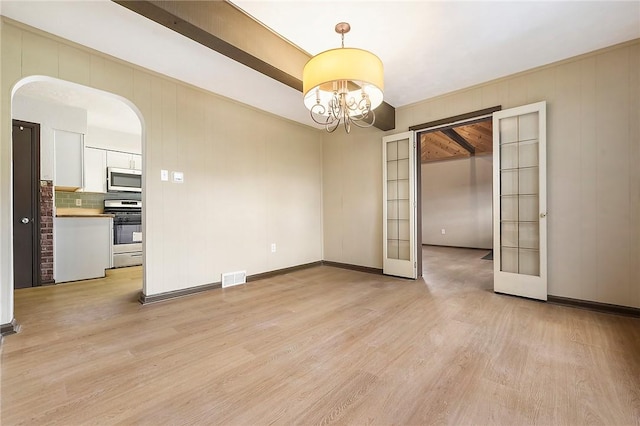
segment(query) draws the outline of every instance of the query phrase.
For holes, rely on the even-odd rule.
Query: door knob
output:
[[[545,218],[547,214],[546,212],[544,213],[540,213],[540,218]]]
[[[22,222],[20,223],[27,224],[28,224],[30,220],[28,219],[30,218],[24,217],[20,220]]]

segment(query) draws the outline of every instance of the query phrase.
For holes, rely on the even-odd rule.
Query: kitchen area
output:
[[[40,202],[40,260],[40,284],[54,284],[104,277],[108,269],[143,265],[141,124],[137,116],[125,103],[106,94],[94,93],[88,88],[68,86],[58,81],[31,83],[19,89],[13,98],[12,118],[39,124],[41,145]]]

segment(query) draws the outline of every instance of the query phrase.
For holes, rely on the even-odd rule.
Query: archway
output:
[[[130,100],[118,95],[67,81],[44,76],[29,76],[16,83],[11,92],[11,119],[42,123],[40,132],[41,160],[39,179],[43,188],[50,187],[52,197],[55,192],[53,187],[55,163],[53,135],[56,131],[76,132],[85,135],[93,133],[92,141],[88,145],[83,141],[83,154],[86,147],[94,149],[102,148],[111,135],[129,135],[128,137],[118,138],[113,151],[127,151],[123,144],[125,138],[130,145],[137,136],[138,150],[142,159],[145,151],[145,132],[144,119],[140,111]],[[2,304],[3,318],[14,318],[14,261],[13,247],[11,245],[9,266],[11,279],[3,282],[3,293]],[[84,191],[72,193],[77,203],[82,204],[89,193]],[[144,203],[145,194],[143,178],[142,191],[137,197]],[[91,198],[95,208],[95,200],[101,198],[98,190]],[[50,273],[44,283],[53,282],[53,269]],[[9,229],[12,236],[14,232],[15,219]],[[10,195],[12,212],[15,194]],[[142,259],[144,259],[144,241],[142,241]],[[2,329],[4,334],[10,334],[11,330]],[[104,198],[109,198],[105,188]],[[145,286],[143,273],[142,291]],[[141,165],[144,177],[144,161]],[[42,227],[36,231],[42,233]],[[10,148],[10,156],[14,155]],[[15,327],[15,320],[11,325]],[[145,213],[143,208],[142,217]]]

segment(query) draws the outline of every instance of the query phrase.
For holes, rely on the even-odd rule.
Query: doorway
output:
[[[492,252],[493,238],[492,196],[493,182],[493,151],[492,114],[502,108],[498,106],[411,127],[416,133],[417,146],[419,151],[417,162],[419,188],[418,195],[419,218],[421,223],[418,229],[425,251],[423,270],[425,274],[430,267],[427,260],[430,247],[448,247],[469,249],[465,253],[476,253],[477,259],[485,259]],[[462,252],[453,249],[452,253]],[[482,260],[490,265],[490,261]]]
[[[39,187],[40,165],[40,125],[26,121],[12,120],[13,200],[13,247],[14,289],[34,287],[40,285],[40,206]]]

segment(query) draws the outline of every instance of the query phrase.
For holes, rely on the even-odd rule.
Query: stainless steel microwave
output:
[[[107,170],[107,188],[108,192],[142,192],[142,171],[140,170],[109,167]]]

